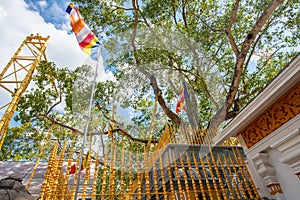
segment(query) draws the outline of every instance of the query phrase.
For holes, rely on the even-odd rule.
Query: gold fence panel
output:
[[[216,146],[188,144],[176,144],[168,143],[164,148],[160,148],[156,151],[149,152],[146,146],[143,153],[131,152],[125,148],[124,140],[116,141],[112,138],[107,141],[105,153],[102,157],[91,159],[91,155],[87,157],[87,166],[82,174],[79,193],[77,196],[82,199],[91,199],[112,200],[125,199],[129,200],[133,199],[142,200],[163,199],[167,200],[180,199],[186,199],[190,200],[203,199],[261,199],[251,178],[246,165],[244,161],[245,157],[241,147]],[[41,193],[41,199],[70,199],[74,198],[74,188],[76,188],[76,183],[78,172],[74,173],[73,182],[67,180],[71,178],[68,172],[70,168],[71,160],[70,155],[64,156],[66,145],[59,154],[57,144],[51,154]],[[188,131],[183,138],[179,139],[172,137],[178,141],[183,140],[196,141]],[[79,164],[79,159],[71,162]],[[201,141],[207,142],[211,139],[206,139]],[[71,147],[71,152],[75,151]],[[212,137],[214,133],[210,133]]]

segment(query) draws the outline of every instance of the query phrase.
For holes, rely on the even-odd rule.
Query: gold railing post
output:
[[[233,194],[234,192],[233,193],[232,187],[230,183],[230,181],[227,176],[227,172],[224,166],[225,165],[224,162],[223,163],[219,154],[217,158],[218,160],[218,162],[220,166],[224,176],[226,185],[227,185],[230,197],[230,199],[234,199],[235,198]],[[226,196],[227,198],[227,195]]]
[[[213,182],[214,189],[216,196],[218,200],[221,199],[219,192],[219,189],[216,182],[214,173],[213,172],[212,167],[212,163],[211,163],[209,158],[207,154],[205,157],[206,157],[206,160],[210,175]],[[212,155],[212,152],[210,148],[210,152]]]
[[[240,192],[237,186],[236,182],[234,178],[234,176],[232,172],[231,167],[233,168],[236,166],[231,166],[229,162],[227,160],[226,155],[223,155],[224,160],[224,164],[226,165],[228,171],[231,178],[231,179],[233,186],[234,189],[238,199],[242,199],[241,198]]]
[[[239,189],[241,192],[243,196],[243,198],[247,198],[246,195],[243,185],[241,181],[238,173],[236,167],[236,165],[239,165],[237,164],[235,164],[233,160],[231,155],[230,154],[228,155],[229,159],[230,162],[233,167],[234,172],[239,186],[240,186]]]
[[[189,200],[191,198],[190,196],[189,189],[189,185],[187,175],[186,176],[185,164],[182,157],[182,154],[180,154],[179,157],[179,161],[181,165],[181,168],[183,176],[185,187],[186,194],[185,192],[185,194]]]
[[[202,169],[206,182],[207,189],[209,196],[210,199],[213,199],[212,188],[211,188],[209,179],[206,169],[205,163],[203,159],[202,160],[202,156],[201,154],[199,155],[200,161],[200,162]]]
[[[176,199],[175,195],[174,191],[175,193],[175,189],[173,180],[173,176],[171,166],[172,165],[170,155],[169,157],[169,153],[170,152],[166,153],[166,160],[167,168],[169,176],[170,182],[170,187],[171,191],[170,195],[172,199]]]
[[[168,197],[167,196],[167,192],[165,178],[164,167],[163,158],[162,160],[162,155],[160,155],[159,158],[158,162],[159,162],[160,169],[162,182],[161,181],[163,188],[163,190],[164,198]]]
[[[103,164],[104,162],[102,177],[101,193],[100,196],[101,196],[101,200],[104,200],[106,195],[107,179],[106,181],[107,177],[106,179],[106,174],[108,170],[108,165],[107,167],[108,159],[108,152],[105,153]]]
[[[112,200],[113,200],[113,196],[115,192],[115,186],[116,170],[116,142],[114,142],[116,141],[112,142],[111,155],[110,167],[109,182],[109,199]]]
[[[225,182],[224,181],[219,170],[219,166],[220,165],[222,165],[222,163],[217,164],[215,157],[212,151],[212,150],[210,151],[212,162],[212,163],[216,172],[217,177],[219,181],[220,186],[222,194],[224,199],[226,200],[228,199],[224,185],[227,183]],[[224,177],[225,177],[226,173],[225,175],[223,171]]]
[[[193,194],[194,198],[193,199],[197,198],[197,192],[198,194],[196,182],[195,181],[196,177],[194,175],[190,159],[189,160],[189,156],[188,152],[185,153],[186,159],[186,163],[187,163],[190,176],[192,182],[192,186],[194,195]],[[195,163],[193,163],[194,167],[195,165]]]
[[[55,143],[52,151],[50,155],[50,156],[46,172],[44,178],[44,179],[41,190],[40,196],[42,200],[49,200],[51,199],[51,195],[52,191],[51,188],[53,184],[53,168],[55,167],[55,163],[57,152],[58,147],[57,143]]]
[[[238,160],[239,160],[243,161],[241,163],[243,166],[243,168],[246,174],[249,179],[250,185],[253,190],[253,191],[255,198],[260,198],[260,196],[254,183],[250,174],[248,170],[248,168],[244,160],[244,159],[239,151],[237,151],[238,156]]]
[[[181,180],[181,177],[179,173],[179,170],[177,165],[176,156],[174,152],[170,152],[172,153],[173,160],[172,158],[173,162],[173,163],[175,171],[177,181],[178,187],[178,192],[181,197],[183,196],[184,192],[182,188],[181,182],[180,178]]]
[[[204,190],[205,192],[205,189],[201,179],[202,179],[202,177],[200,171],[199,164],[202,164],[198,162],[197,161],[196,157],[194,153],[195,152],[192,152],[193,158],[193,162],[195,163],[196,173],[198,177],[200,188],[203,200],[206,200],[206,196]],[[199,159],[200,161],[200,158]]]
[[[124,181],[125,177],[125,155],[124,142],[124,138],[122,138],[122,144],[121,144],[122,146],[121,161],[120,165],[121,163],[120,171],[121,169],[121,174],[120,179],[121,177],[120,184],[120,195],[121,199],[125,199],[125,185]]]
[[[251,191],[249,183],[248,185],[248,180],[247,180],[245,175],[244,172],[243,167],[241,163],[242,161],[238,158],[236,154],[235,149],[232,148],[232,151],[234,155],[234,158],[237,163],[239,171],[243,179],[243,181],[245,185],[246,189],[248,192],[250,198],[254,198],[253,194],[252,196],[252,191]]]
[[[149,173],[149,165],[150,167],[149,159],[150,153],[146,153],[148,152],[145,148],[144,157],[144,177],[145,175],[144,179],[145,183],[146,197],[147,200],[152,198],[149,196],[151,195],[150,192],[150,182],[149,178],[150,180]]]
[[[94,179],[92,187],[92,192],[91,199],[94,200],[95,200],[97,196],[96,197],[97,189],[97,185],[98,173],[99,167],[98,169],[99,162],[98,153],[97,151],[96,158],[94,168]]]
[[[129,155],[128,163],[127,163],[129,175],[128,174],[129,178],[129,184],[127,197],[129,197],[126,199],[132,199],[133,193],[133,182],[132,163],[133,165],[132,157],[133,156]]]
[[[41,157],[48,142],[50,137],[50,133],[51,133],[53,128],[55,124],[53,122],[50,127],[50,130],[49,130],[43,145],[41,149],[37,159],[36,162],[36,163],[31,173],[31,175],[27,183],[26,188],[28,190],[30,186],[32,180],[34,176],[35,172],[37,168]]]
[[[157,164],[156,162],[157,156],[154,155],[152,158],[153,173],[154,189],[154,194],[156,195],[156,199],[159,199],[159,194],[158,183],[157,168]]]

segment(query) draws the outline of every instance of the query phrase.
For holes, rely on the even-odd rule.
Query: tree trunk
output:
[[[278,6],[282,3],[283,3],[284,0],[272,0],[268,6],[264,11],[255,24],[252,28],[248,35],[246,37],[243,43],[243,45],[237,56],[235,70],[230,88],[224,104],[212,118],[209,125],[208,129],[218,129],[221,124],[221,123],[225,121],[226,116],[229,110],[232,106],[236,97],[236,96],[241,79],[241,77],[243,70],[245,60],[251,46],[255,38],[259,32]]]

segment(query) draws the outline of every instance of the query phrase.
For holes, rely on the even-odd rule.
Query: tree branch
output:
[[[150,85],[152,86],[155,96],[157,99],[161,107],[167,116],[179,126],[181,122],[181,120],[173,111],[169,109],[165,102],[164,98],[162,97],[160,88],[158,87],[157,82],[155,76],[149,73],[143,69],[138,66],[140,66],[140,62],[137,55],[137,51],[135,43],[135,40],[138,22],[138,11],[135,0],[132,0],[132,2],[134,10],[134,22],[131,40],[131,44],[133,48],[133,54],[136,64],[137,68],[148,78],[150,79]]]
[[[109,134],[109,132],[113,133],[118,132],[122,132],[122,135],[126,136],[126,137],[132,141],[137,142],[143,143],[146,144],[148,143],[148,140],[142,139],[137,138],[133,137],[124,130],[119,128],[114,129],[109,131],[102,132],[101,134],[105,135]],[[156,140],[151,140],[150,142],[154,144],[158,143],[158,141]]]
[[[59,95],[59,101],[52,105],[46,113],[47,116],[52,110],[52,109],[60,103],[62,102],[62,97],[60,92]]]
[[[140,9],[138,9],[139,12],[143,20],[147,27],[150,27],[150,25],[145,17]]]
[[[201,18],[199,18],[202,23],[208,28],[212,31],[215,32],[226,33],[226,30],[216,29],[211,26],[205,21],[200,17]]]
[[[243,70],[243,66],[247,55],[251,45],[259,32],[262,28],[263,26],[275,10],[284,0],[272,0],[272,1],[259,18],[254,26],[245,39],[241,51],[238,56],[235,69],[234,76],[230,89],[228,94],[226,103],[229,107],[228,109],[230,108],[233,102],[235,96],[238,89],[238,86],[240,82],[241,76]]]
[[[134,8],[127,8],[119,6],[113,5],[113,7],[116,7],[111,11],[113,12],[120,9],[121,10],[126,10],[126,11],[130,10],[134,10]]]
[[[235,22],[238,9],[240,1],[241,0],[236,0],[236,1],[232,15],[227,27],[226,32],[226,34],[228,38],[232,48],[236,56],[240,55],[239,54],[239,51],[232,35],[231,29],[234,22]]]
[[[111,131],[111,133],[115,133],[122,132],[122,136],[123,135],[132,141],[138,142],[146,144],[148,143],[148,140],[141,139],[133,137],[124,130],[119,128],[118,128],[107,131],[101,132],[91,132],[87,134],[92,136],[97,135],[108,135]],[[48,118],[47,119],[53,123],[54,123],[64,128],[68,129],[72,131],[81,134],[79,135],[84,135],[84,133],[80,131],[79,130],[72,127],[64,124],[54,119],[47,115],[43,114],[39,115],[46,118]],[[158,141],[156,140],[151,140],[150,142],[154,144],[158,143]]]
[[[116,121],[116,120],[110,118],[103,112],[99,103],[99,102],[96,101],[95,106],[96,104],[96,106],[105,118],[111,122],[116,123],[114,124],[123,125],[121,123]]]
[[[199,59],[199,56],[193,47],[190,41],[187,37],[184,37],[185,39],[186,44],[188,45],[190,49],[192,49],[194,59],[196,60],[197,71],[197,75],[196,73],[195,78],[197,83],[199,79],[200,80],[203,86],[202,86],[204,90],[207,94],[211,100],[212,102],[216,107],[217,108],[219,108],[219,106],[212,95],[211,95],[210,91],[209,91],[206,83],[202,75],[198,75],[203,73],[200,70],[201,63]]]
[[[164,100],[161,94],[162,94],[160,88],[158,87],[156,79],[154,75],[151,75],[150,78],[150,85],[152,86],[155,96],[156,96],[161,107],[165,113],[171,120],[175,122],[177,126],[180,126],[181,122],[181,120],[173,111],[169,109]]]
[[[182,0],[182,15],[185,28],[188,30],[188,25],[186,17],[185,5],[186,5],[184,1],[185,0]]]

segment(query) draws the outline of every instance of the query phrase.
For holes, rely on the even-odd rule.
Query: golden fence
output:
[[[169,141],[161,139],[167,136],[162,136],[160,141],[164,141],[164,148],[161,142],[152,148],[152,152],[148,152],[145,145],[145,153],[139,153],[131,152],[127,150],[123,140],[118,142],[111,138],[106,142],[105,152],[101,156],[92,158],[91,154],[86,155],[87,163],[86,168],[82,171],[79,184],[80,188],[77,194],[78,199],[98,199],[102,200],[133,199],[145,200],[164,199],[187,199],[191,200],[198,199],[260,199],[259,195],[251,178],[246,165],[244,161],[245,157],[241,147],[217,146],[198,144],[187,144],[173,143],[170,129],[163,133],[169,132]],[[53,149],[45,176],[44,181],[40,195],[41,199],[74,199],[76,186],[78,177],[78,166],[75,174],[70,175],[69,172],[72,164],[79,164],[80,153],[77,160],[71,160],[74,150],[72,146],[70,151],[66,153],[66,143],[60,153],[56,144]],[[180,142],[180,136],[176,135],[173,139]],[[190,141],[195,141],[193,137]]]
[[[160,138],[157,145],[154,146],[154,151],[156,151],[163,148],[168,144],[181,144],[202,145],[214,145],[214,143],[213,138],[218,134],[218,130],[213,130],[201,129],[195,130],[189,127],[181,126],[178,130],[167,124],[165,126],[164,132]],[[233,137],[229,137],[228,139],[223,142],[222,146],[240,146],[239,140],[237,138]]]

